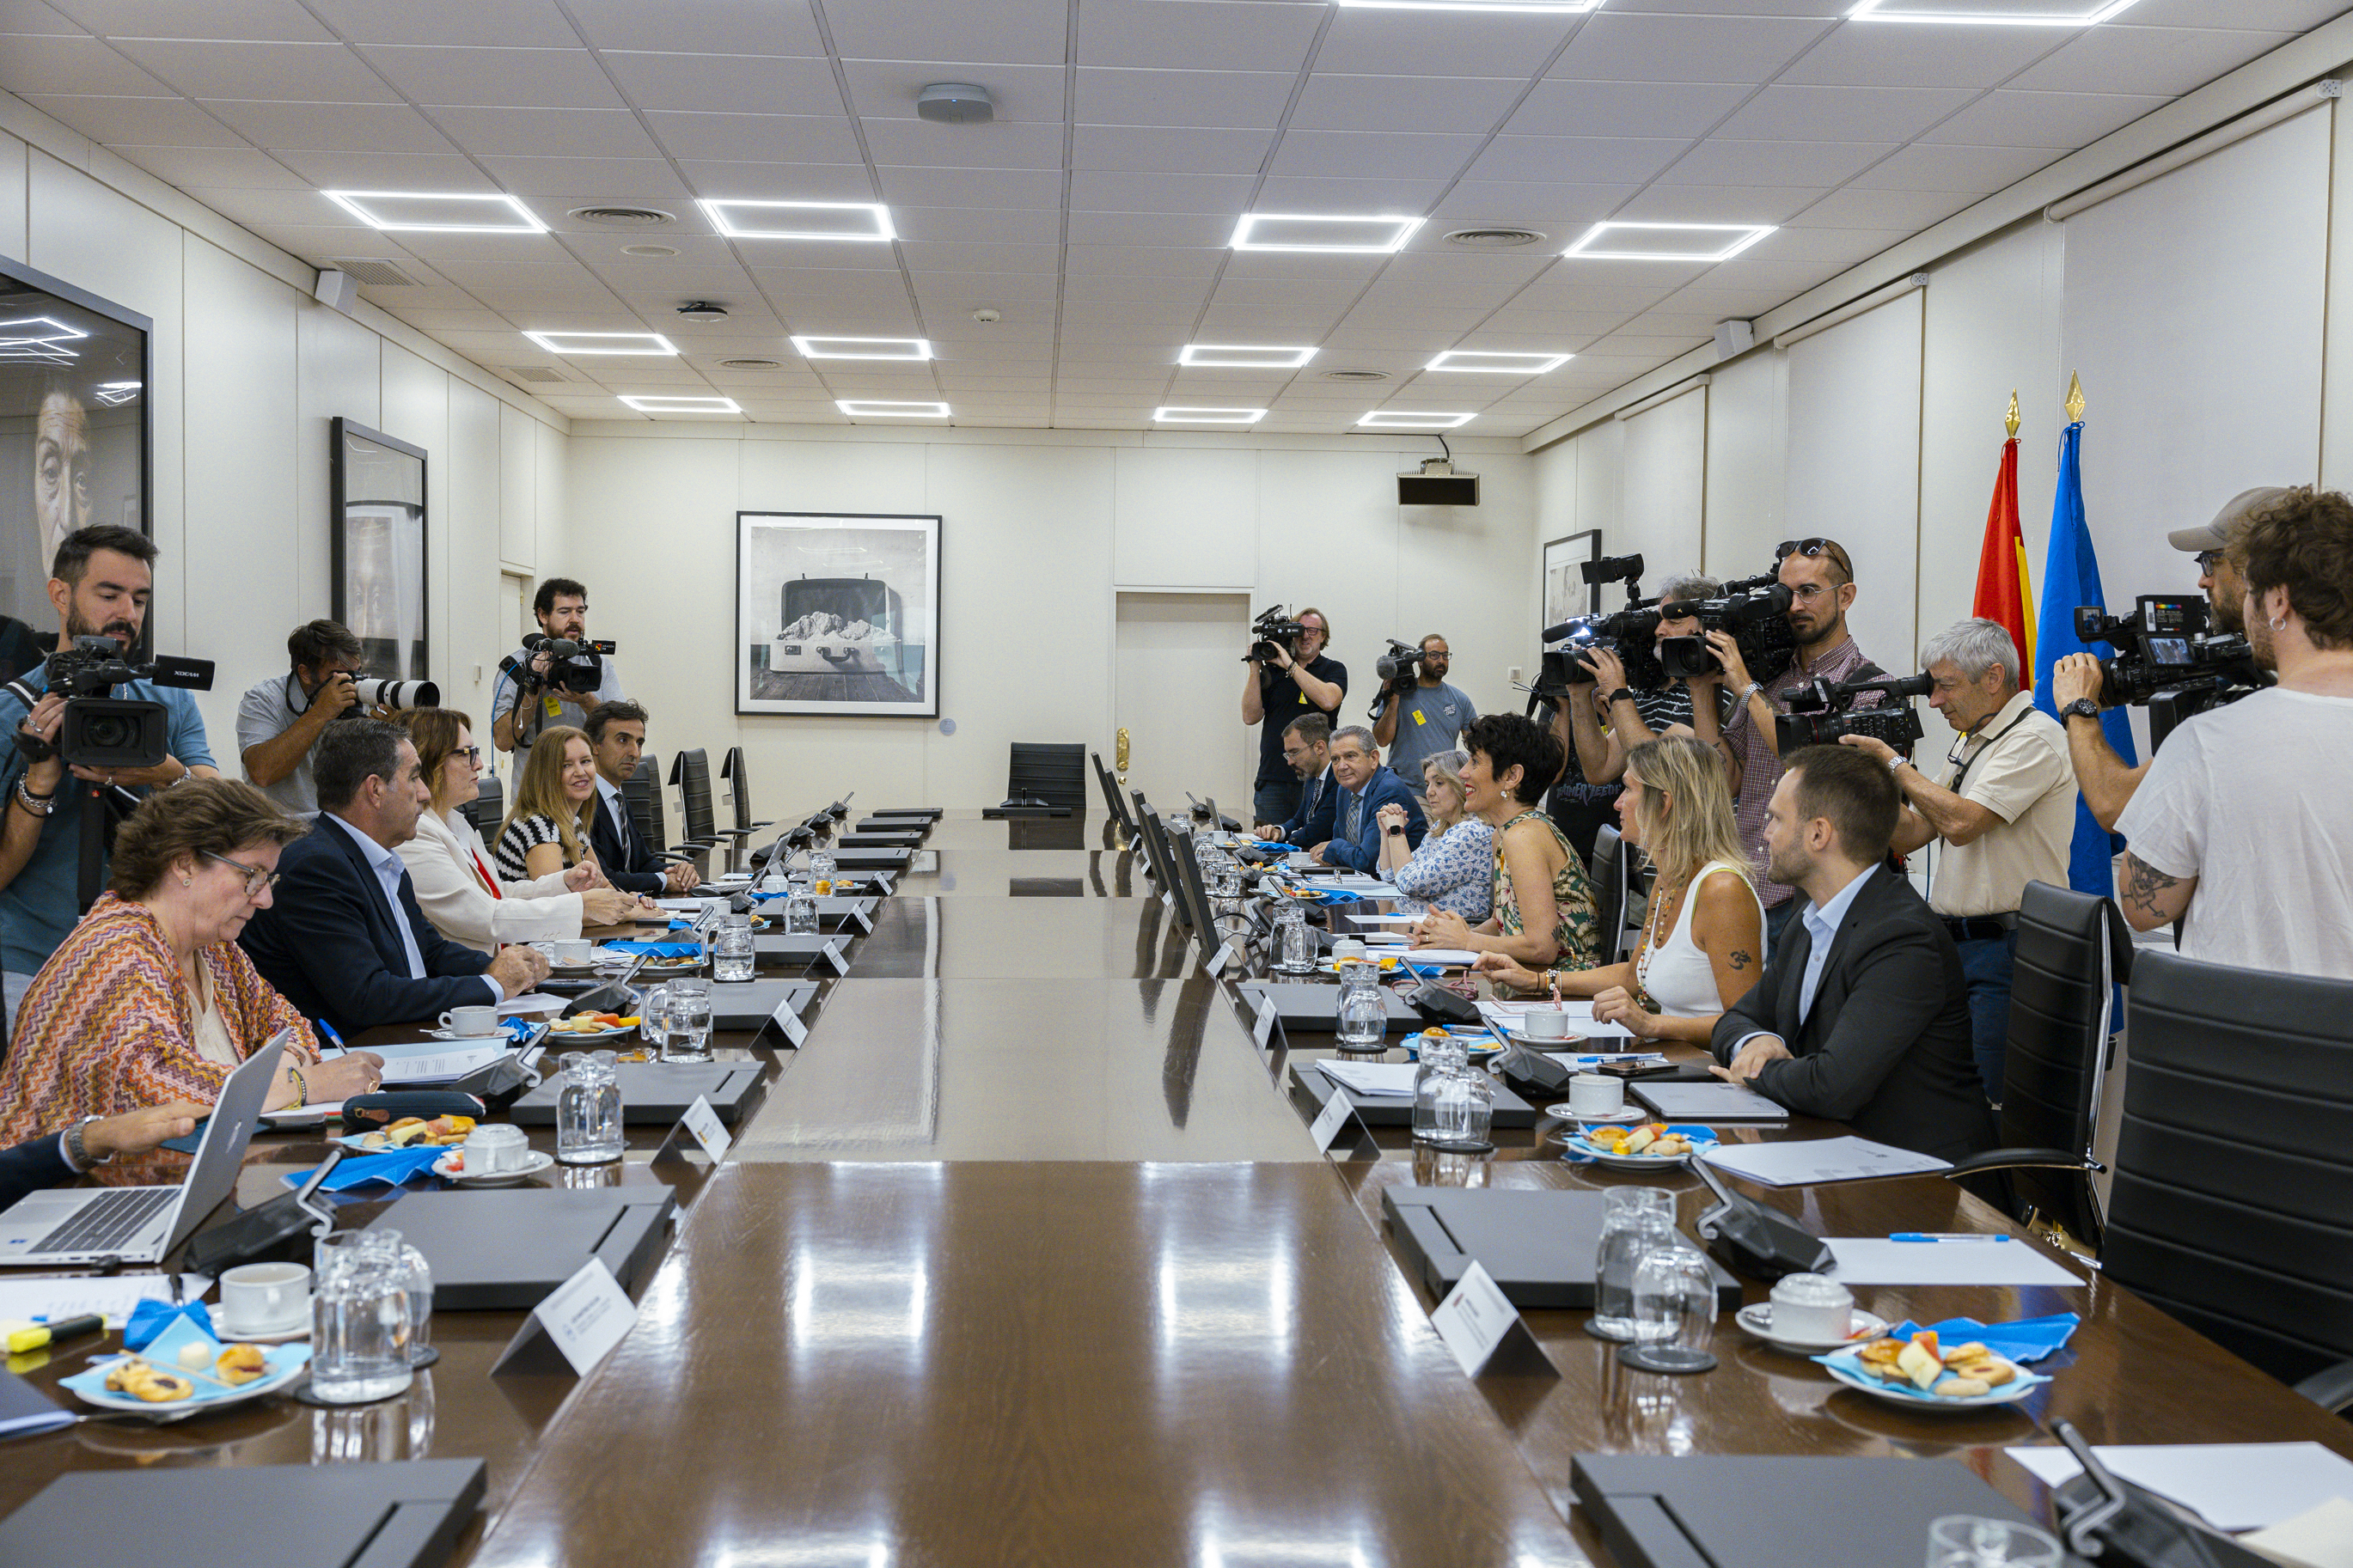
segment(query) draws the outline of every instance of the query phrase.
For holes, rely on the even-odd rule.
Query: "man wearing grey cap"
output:
[[[2101,826],[2111,832],[2150,765],[2128,766],[2107,742],[2101,726],[2098,700],[2103,683],[2097,656],[2079,652],[2058,660],[2052,668],[2052,689],[2053,706],[2065,728],[2073,771],[2084,799]],[[2284,487],[2258,487],[2243,491],[2226,502],[2209,523],[2168,532],[2170,545],[2193,556],[2200,570],[2198,584],[2210,597],[2211,625],[2219,632],[2242,634],[2244,583],[2225,554],[2231,530],[2239,521],[2292,493]]]

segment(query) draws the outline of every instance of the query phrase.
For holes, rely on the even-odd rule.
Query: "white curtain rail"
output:
[[[2343,83],[2333,77],[2288,94],[2116,175],[2045,206],[2043,215],[2048,221],[2060,222],[2117,195],[2307,111],[2324,107],[2341,93]]]

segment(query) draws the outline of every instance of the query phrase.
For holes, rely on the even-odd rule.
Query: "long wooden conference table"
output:
[[[1562,1161],[1558,1122],[1498,1134],[1493,1158],[1440,1166],[1392,1132],[1380,1161],[1328,1161],[1315,1150],[1288,1081],[1317,1037],[1261,1048],[1226,983],[1206,976],[1153,885],[1102,826],[991,822],[951,813],[851,949],[849,974],[822,980],[800,1049],[771,1034],[720,1037],[720,1056],[760,1062],[770,1081],[723,1163],[649,1163],[662,1129],[633,1128],[623,1164],[553,1172],[547,1185],[670,1183],[682,1206],[667,1255],[639,1285],[638,1323],[589,1375],[488,1373],[522,1319],[514,1312],[437,1313],[439,1363],[385,1405],[328,1412],[280,1399],[161,1428],[94,1424],[5,1446],[0,1515],[68,1469],[480,1457],[490,1489],[455,1561],[478,1564],[1185,1564],[1203,1568],[1450,1564],[1534,1568],[1609,1560],[1569,1491],[1572,1456],[1604,1453],[1954,1457],[2038,1517],[2042,1488],[2004,1452],[2068,1418],[2096,1443],[2314,1440],[2353,1457],[2348,1427],[2089,1270],[2084,1289],[1862,1288],[1861,1304],[1892,1320],[2083,1314],[2052,1383],[2016,1406],[1919,1416],[1873,1402],[1718,1321],[1716,1371],[1682,1379],[1628,1371],[1566,1310],[1525,1315],[1559,1376],[1464,1375],[1428,1323],[1433,1302],[1384,1232],[1381,1192],[1417,1180],[1592,1190],[1637,1180],[1675,1188],[1687,1227],[1703,1191],[1686,1173],[1630,1176]],[[1823,1235],[2014,1230],[2004,1217],[1941,1179],[1759,1191]],[[257,1202],[323,1152],[316,1133],[257,1139],[238,1195]],[[18,1368],[44,1386],[79,1364],[87,1342]],[[257,1560],[300,1521],[255,1521]],[[1818,1136],[1836,1129],[1801,1119],[1756,1136]],[[1920,1542],[1890,1542],[1888,1562],[1916,1562]]]

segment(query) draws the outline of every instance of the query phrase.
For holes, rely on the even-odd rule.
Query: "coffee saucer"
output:
[[[1804,1338],[1776,1334],[1772,1327],[1772,1302],[1749,1303],[1737,1310],[1734,1319],[1741,1329],[1777,1350],[1792,1354],[1810,1356],[1863,1343],[1884,1337],[1891,1326],[1885,1319],[1859,1308],[1852,1310],[1851,1334],[1839,1339]]]
[[[450,1167],[450,1156],[446,1154],[435,1162],[431,1168],[433,1173],[463,1186],[489,1186],[511,1184],[541,1174],[552,1168],[555,1162],[553,1156],[540,1151],[528,1151],[523,1164],[512,1169],[472,1174]]]
[[[226,1343],[234,1342],[262,1344],[280,1344],[310,1338],[312,1331],[311,1321],[307,1314],[297,1322],[283,1328],[264,1331],[243,1331],[227,1327],[221,1321],[216,1307],[215,1313],[216,1338]]]
[[[1633,1123],[1650,1120],[1651,1113],[1639,1106],[1626,1106],[1617,1112],[1598,1114],[1576,1111],[1568,1102],[1561,1102],[1545,1108],[1545,1115],[1559,1121],[1592,1123]]]

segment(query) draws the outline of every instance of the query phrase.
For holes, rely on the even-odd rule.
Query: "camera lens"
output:
[[[90,717],[82,728],[80,742],[90,749],[111,751],[129,749],[136,742],[137,727],[124,716],[100,714]]]

